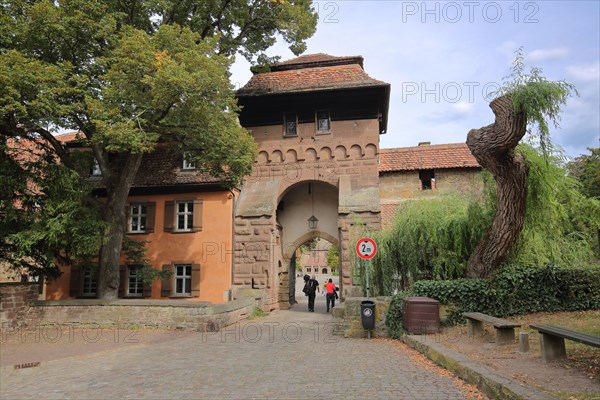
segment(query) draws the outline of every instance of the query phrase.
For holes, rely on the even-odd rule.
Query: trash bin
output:
[[[361,318],[362,324],[364,329],[369,331],[375,329],[375,303],[369,300],[361,301]]]
[[[416,334],[437,333],[440,325],[439,310],[440,305],[438,301],[434,299],[426,297],[409,297],[404,299],[403,306],[403,324],[405,329],[412,334]]]

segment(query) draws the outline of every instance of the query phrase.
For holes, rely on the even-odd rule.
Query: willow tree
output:
[[[490,171],[495,181],[497,194],[495,215],[488,231],[476,247],[469,259],[466,273],[467,277],[488,277],[497,269],[508,254],[518,238],[524,223],[525,217],[529,170],[526,158],[515,149],[527,132],[537,137],[543,152],[551,150],[549,123],[558,128],[561,109],[570,95],[577,92],[574,86],[563,81],[549,81],[541,75],[542,71],[538,68],[532,68],[529,74],[525,73],[522,49],[518,49],[511,75],[505,79],[505,83],[490,106],[495,115],[495,123],[469,132],[467,138],[467,144],[474,156],[482,167]]]
[[[305,40],[315,32],[316,16],[309,0],[274,1],[254,0],[119,1],[113,0],[89,0],[31,1],[14,0],[4,2],[0,11],[0,135],[46,140],[65,167],[79,169],[72,153],[52,135],[59,128],[80,131],[83,137],[80,144],[89,148],[100,170],[106,193],[105,201],[95,203],[106,225],[103,234],[97,292],[99,298],[116,298],[119,284],[118,264],[126,225],[125,203],[144,154],[152,152],[159,143],[184,151],[201,172],[207,172],[232,187],[251,171],[255,148],[252,138],[238,123],[236,102],[228,71],[234,54],[240,53],[252,61],[267,59],[263,52],[272,45],[277,34],[288,42],[292,51],[298,55],[305,49]]]

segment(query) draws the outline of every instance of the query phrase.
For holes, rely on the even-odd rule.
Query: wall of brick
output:
[[[32,302],[38,299],[40,284],[34,282],[20,283],[6,282],[0,284],[0,325],[2,329],[11,328],[19,328],[27,324],[27,316],[31,306]]]
[[[227,303],[215,304],[200,302],[169,300],[92,300],[32,301],[31,307],[21,320],[21,326],[14,326],[10,328],[28,328],[48,326],[58,326],[62,327],[116,329],[145,328],[189,330],[204,332],[214,332],[247,318],[252,312],[256,304],[254,298],[241,298]]]

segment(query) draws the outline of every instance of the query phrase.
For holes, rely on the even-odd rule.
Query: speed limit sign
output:
[[[357,241],[356,248],[356,252],[359,257],[363,259],[368,260],[374,257],[377,252],[377,246],[376,242],[372,239],[367,237],[363,237]]]

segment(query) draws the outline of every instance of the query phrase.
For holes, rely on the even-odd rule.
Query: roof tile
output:
[[[456,143],[454,144],[428,145],[399,148],[385,149],[381,149],[379,164],[379,172],[404,171],[430,169],[459,168],[481,168],[465,143]]]
[[[303,56],[274,66],[272,72],[261,73],[254,75],[248,83],[238,91],[238,95],[254,95],[274,93],[301,92],[343,88],[373,86],[389,86],[386,82],[371,78],[362,67],[362,57],[337,57],[321,54]],[[277,65],[286,67],[293,66],[293,68],[281,68]]]

